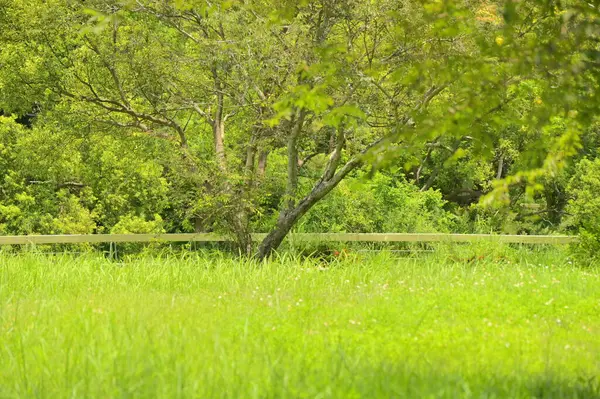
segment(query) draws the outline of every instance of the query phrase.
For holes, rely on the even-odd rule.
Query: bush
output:
[[[155,214],[153,220],[147,220],[142,217],[131,215],[125,215],[121,217],[119,221],[111,230],[111,234],[155,234],[164,233],[163,225],[163,221],[159,214]]]
[[[567,223],[567,227],[572,230],[576,230],[579,234],[579,240],[577,244],[573,246],[574,253],[579,260],[587,262],[600,261],[600,159],[590,160],[584,159],[577,165],[575,173],[570,183],[569,187],[572,197],[568,204],[567,211],[571,216]]]
[[[319,203],[302,219],[298,227],[298,231],[305,232],[341,232],[364,233],[389,232],[415,233],[422,232],[451,232],[454,222],[454,216],[444,210],[445,202],[438,191],[430,190],[421,192],[413,185],[401,179],[379,174],[372,179],[365,182],[359,179],[351,179],[341,182],[331,194]]]
[[[111,234],[158,234],[166,232],[163,227],[164,223],[160,215],[156,214],[153,220],[146,220],[143,216],[127,215],[121,216],[118,222],[110,231]],[[122,243],[118,244],[119,252],[130,253],[136,253],[146,251],[152,252],[163,245],[158,242],[152,242],[148,244],[128,243]],[[114,245],[113,249],[117,247]]]

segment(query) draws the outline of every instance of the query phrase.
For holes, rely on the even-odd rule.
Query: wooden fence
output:
[[[484,241],[506,243],[537,244],[568,244],[577,240],[577,236],[510,235],[470,234],[452,234],[392,233],[296,233],[289,235],[287,239],[292,243],[313,242],[479,242]],[[85,243],[141,243],[164,242],[224,242],[231,241],[230,237],[211,233],[198,233],[196,234],[113,234],[81,235],[38,235],[16,236],[0,236],[0,245],[72,244]],[[265,237],[265,234],[253,234],[253,239],[258,241]]]

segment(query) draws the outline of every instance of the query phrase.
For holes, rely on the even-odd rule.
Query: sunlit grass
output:
[[[49,398],[129,397],[192,398],[229,397],[233,398],[474,397],[516,397],[591,398],[600,396],[600,270],[573,266],[557,252],[528,254],[524,251],[487,251],[483,257],[445,250],[429,255],[403,258],[386,254],[348,257],[328,263],[285,256],[264,265],[217,256],[148,257],[113,263],[96,255],[82,257],[29,255],[0,256],[0,398],[42,397]]]

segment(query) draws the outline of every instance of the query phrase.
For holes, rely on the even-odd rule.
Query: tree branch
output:
[[[288,140],[287,148],[288,156],[288,176],[286,192],[287,202],[286,208],[288,211],[294,208],[295,204],[295,199],[297,191],[298,181],[298,149],[297,147],[298,139],[303,127],[306,115],[306,111],[304,109],[300,109],[297,113],[297,117],[292,121],[291,130]]]

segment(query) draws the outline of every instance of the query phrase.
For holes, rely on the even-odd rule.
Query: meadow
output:
[[[322,260],[285,255],[262,264],[215,254],[152,255],[114,261],[96,254],[56,256],[32,253],[0,255],[0,398],[507,398],[600,398],[600,269],[573,265],[560,249],[480,248],[480,252],[442,248],[431,254],[349,253]]]

